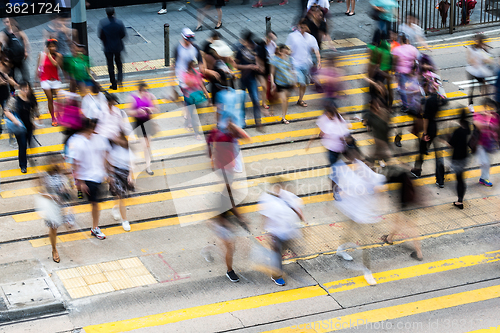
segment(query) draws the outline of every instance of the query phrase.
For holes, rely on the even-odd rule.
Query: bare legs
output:
[[[354,13],[355,8],[355,4],[356,0],[346,0],[347,9],[346,14],[353,15]]]
[[[91,203],[92,211],[92,217],[93,227],[91,228],[95,229],[98,227],[99,221],[99,216],[100,214],[99,209],[99,205],[97,202],[93,202]]]
[[[52,119],[52,125],[56,127],[57,123],[54,113],[53,97],[55,96],[57,92],[54,90],[48,89],[44,89],[45,95],[46,93],[47,99],[48,109]]]
[[[280,92],[278,96],[279,96],[281,102],[282,108],[282,122],[286,124],[290,123],[286,120],[286,116],[288,107],[288,100],[290,95],[290,91],[289,90],[285,90],[281,92]]]
[[[51,228],[49,228],[49,237],[52,248],[52,253],[53,259],[57,264],[60,260],[60,258],[56,247],[57,237],[57,229]]]
[[[202,25],[204,17],[207,15],[208,10],[210,10],[212,6],[211,5],[207,5],[204,7],[199,9],[198,12],[198,23],[196,29],[195,28],[196,31],[201,30]],[[216,28],[220,27],[222,24],[222,8],[220,7],[216,8],[218,19],[217,23]]]

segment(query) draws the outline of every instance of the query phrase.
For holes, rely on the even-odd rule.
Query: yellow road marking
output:
[[[229,301],[200,306],[158,314],[110,323],[88,326],[84,327],[85,333],[114,333],[130,331],[145,327],[151,327],[165,325],[191,319],[212,316],[242,310],[254,309],[270,305],[279,304],[320,296],[324,296],[327,294],[320,286],[312,286],[273,293],[267,294]]]
[[[166,325],[177,322],[192,319],[199,318],[231,312],[258,308],[264,306],[286,303],[292,301],[328,295],[319,285],[314,286],[267,294],[224,302],[205,305],[120,321],[88,326],[83,329],[88,333],[111,332],[123,332],[138,329]],[[442,260],[424,264],[411,266],[399,269],[373,274],[377,281],[381,283],[405,279],[418,276],[494,262],[500,260],[500,250],[494,252]],[[344,285],[343,289],[338,288],[329,290],[329,293],[338,292],[368,286],[366,282],[364,284],[360,283],[354,278],[323,284],[327,287]],[[402,305],[405,309],[416,308],[416,304],[421,302],[438,304],[437,299],[448,300],[440,304],[448,307],[457,305],[450,305],[460,298],[455,294]],[[482,300],[482,296],[476,300],[479,294],[488,295],[488,293],[481,293],[481,290],[487,290],[496,294],[500,293],[500,286],[481,289],[459,294],[466,295],[467,300],[464,304]],[[385,318],[379,319],[377,315],[392,312],[378,309],[360,313],[365,314],[371,313],[365,318],[371,322],[386,320],[395,318]],[[270,332],[288,332],[285,328]],[[430,307],[429,311],[437,310],[438,308]],[[406,313],[402,317],[413,314],[413,312]],[[308,324],[304,324],[301,328],[306,329]],[[423,306],[424,311],[429,308]],[[310,332],[324,332],[314,330]],[[310,327],[322,327],[312,325]],[[354,287],[349,286],[354,283]]]
[[[496,326],[498,327],[491,327],[489,328],[476,330],[468,332],[469,333],[487,333],[500,332],[500,326]]]
[[[396,319],[428,312],[484,301],[500,297],[500,285],[488,287],[423,300],[404,304],[366,311],[340,317],[335,317],[325,320],[312,322],[301,325],[294,326],[268,331],[264,333],[291,333],[295,332],[306,333],[323,333],[335,331],[378,322]]]
[[[373,275],[378,284],[401,280],[424,275],[447,271],[467,267],[499,261],[500,261],[500,251],[496,251],[490,254],[472,255],[462,257],[431,262],[398,269],[391,270],[378,273],[373,273]],[[335,293],[355,289],[362,287],[369,286],[363,276],[352,278],[326,283],[323,285],[328,288],[328,293]]]

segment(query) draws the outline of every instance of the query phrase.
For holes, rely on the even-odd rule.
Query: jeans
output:
[[[29,128],[25,134],[20,135],[16,135],[16,139],[18,143],[18,152],[19,166],[22,170],[22,168],[27,168],[27,153],[26,153],[28,144],[31,148],[32,144],[31,145],[32,136],[32,129]]]
[[[476,153],[479,164],[480,164],[481,174],[480,178],[485,180],[489,180],[490,164],[490,156],[488,152],[480,145],[479,146],[478,144]]]
[[[116,86],[117,85],[117,81],[121,83],[123,80],[123,66],[121,58],[121,53],[119,52],[105,52],[106,61],[107,61],[108,72],[112,86]],[[114,67],[114,62],[116,62],[116,64],[118,71],[117,79],[116,81]]]
[[[261,112],[259,104],[258,87],[256,78],[252,76],[249,76],[249,77],[241,79],[241,83],[243,90],[247,89],[249,94],[253,105],[254,118],[256,123],[256,125],[260,125],[261,121]]]
[[[398,89],[402,102],[403,107],[408,107],[408,102],[405,89],[404,88],[406,85],[407,79],[407,75],[405,74],[399,73],[397,74],[398,80]]]

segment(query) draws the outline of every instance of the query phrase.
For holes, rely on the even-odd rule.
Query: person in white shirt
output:
[[[91,234],[101,240],[106,238],[98,226],[99,222],[99,206],[101,185],[106,177],[105,161],[107,160],[109,151],[111,150],[109,140],[100,135],[95,133],[96,121],[89,119],[85,119],[84,128],[80,133],[74,135],[68,142],[68,154],[72,160],[76,185],[86,194],[92,207],[92,225]]]
[[[90,92],[85,95],[82,99],[81,109],[84,116],[89,119],[99,119],[102,114],[105,107],[106,102],[106,98],[104,94],[100,90],[99,85],[95,85],[90,88]]]
[[[406,22],[402,23],[398,29],[399,34],[405,34],[407,39],[408,39],[410,44],[416,47],[420,45],[424,47],[426,50],[430,50],[430,49],[425,39],[423,29],[418,25],[419,21],[417,16],[412,12],[406,12]]]
[[[307,107],[307,104],[302,100],[306,90],[306,86],[310,83],[310,73],[313,63],[311,54],[314,53],[316,57],[316,66],[319,71],[321,64],[321,58],[317,41],[309,32],[307,25],[304,20],[301,20],[298,25],[298,29],[289,35],[285,44],[290,47],[292,54],[291,52],[292,63],[297,74],[297,81],[299,85],[299,98],[296,104],[303,107]]]
[[[259,205],[261,209],[260,213],[265,217],[265,229],[270,233],[272,240],[272,248],[278,258],[276,262],[277,266],[271,277],[274,282],[280,286],[284,286],[285,282],[283,278],[282,263],[281,259],[283,247],[287,242],[300,237],[300,232],[297,228],[297,224],[301,221],[306,221],[301,209],[303,205],[301,199],[294,194],[283,189],[282,179],[277,179],[272,192],[264,193],[260,198]]]
[[[118,138],[122,131],[128,134],[132,132],[133,129],[128,121],[127,114],[123,111],[117,108],[118,101],[115,95],[106,93],[106,103],[103,107],[96,128],[96,133],[97,133],[110,140],[113,141]]]
[[[109,154],[108,165],[109,184],[111,194],[117,198],[118,205],[112,208],[112,213],[115,220],[121,220],[122,226],[125,231],[131,231],[130,225],[126,217],[126,207],[124,198],[128,197],[129,191],[133,191],[134,187],[132,169],[132,165],[134,156],[129,147],[128,141],[123,131],[121,131],[118,136],[111,144],[112,149]]]

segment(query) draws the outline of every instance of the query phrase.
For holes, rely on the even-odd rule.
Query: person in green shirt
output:
[[[86,94],[87,86],[93,86],[93,79],[90,70],[90,61],[88,56],[84,54],[84,50],[83,45],[74,44],[73,43],[71,47],[72,55],[64,58],[64,67],[65,71],[69,74],[71,79],[70,88],[70,92],[76,92],[77,87],[81,94]]]
[[[385,78],[386,83],[388,92],[388,107],[391,108],[393,101],[393,95],[391,87],[392,81],[392,75],[391,73],[393,65],[393,57],[391,53],[391,45],[387,40],[383,40],[375,38],[373,44],[368,44],[367,46],[370,51],[370,57],[369,55],[370,62],[368,66],[368,77],[372,79],[376,71],[380,71]]]

